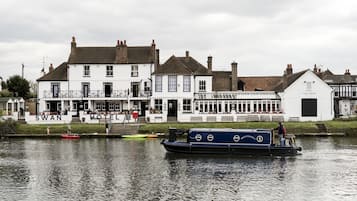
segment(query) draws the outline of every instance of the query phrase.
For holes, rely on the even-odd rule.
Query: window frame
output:
[[[199,80],[199,92],[206,92],[206,80]]]
[[[162,84],[163,76],[161,75],[156,75],[155,78],[155,92],[162,92]]]
[[[139,68],[137,67],[140,67],[136,64],[137,65],[131,65],[131,77],[138,77],[139,75]]]
[[[84,65],[83,68],[83,77],[90,77],[90,65]],[[86,69],[87,68],[89,69]]]
[[[177,75],[168,75],[168,92],[177,92]]]
[[[184,75],[183,78],[183,92],[191,92],[191,76],[189,75]]]
[[[190,99],[183,99],[182,105],[183,107],[183,112],[186,113],[191,113],[192,111],[192,100]]]
[[[114,71],[113,65],[107,65],[106,68],[106,77],[113,77],[114,75],[113,71]]]

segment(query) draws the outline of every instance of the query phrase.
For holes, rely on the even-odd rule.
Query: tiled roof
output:
[[[245,83],[245,91],[253,91],[260,90],[269,91],[273,91],[274,87],[278,85],[282,80],[283,77],[281,76],[259,76],[243,77],[239,77],[238,75],[238,80],[240,80]]]
[[[52,72],[49,72],[38,79],[36,80],[39,81],[66,81],[68,80],[67,75],[67,62],[64,62],[59,66],[55,68]]]
[[[74,51],[71,54],[68,61],[69,64],[108,64],[121,63],[117,61],[116,62],[117,47],[76,47]],[[124,63],[134,64],[153,63],[154,61],[154,54],[151,46],[138,46],[136,47],[127,47],[128,62]]]
[[[211,75],[208,71],[208,69],[191,57],[176,57],[173,55],[163,64],[157,67],[157,70],[153,73],[156,74],[184,74],[203,75]]]
[[[286,77],[283,77],[278,85],[273,88],[272,91],[281,92],[283,91],[288,87],[309,70],[303,70],[305,71],[300,71],[300,72],[289,75],[286,75]],[[287,80],[284,80],[285,79]]]
[[[212,85],[212,90],[215,91],[230,91],[232,87],[231,80],[231,74],[233,74],[229,71],[213,71],[212,74],[213,74]]]

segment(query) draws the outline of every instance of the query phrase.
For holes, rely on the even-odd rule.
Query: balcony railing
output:
[[[58,93],[57,94],[53,94],[53,92],[49,90],[44,90],[43,93],[43,97],[46,98],[109,98],[145,98],[150,97],[151,93],[151,91],[139,91],[135,92],[127,90],[114,90],[110,93],[106,93],[105,91],[101,90],[90,90],[88,93],[84,94],[83,91],[77,90],[62,90]]]
[[[218,91],[220,92],[204,93],[196,93],[194,94],[194,98],[199,100],[210,99],[218,100],[222,100],[233,99],[231,100],[238,99],[277,99],[279,98],[277,94],[273,91],[234,91],[236,92],[230,91]]]

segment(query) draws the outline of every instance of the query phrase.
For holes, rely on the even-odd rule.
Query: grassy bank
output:
[[[258,128],[271,129],[277,127],[277,122],[239,122],[235,123],[171,123],[149,124],[144,124],[140,126],[139,133],[167,133],[169,127],[187,130],[191,128]],[[63,133],[67,131],[67,124],[50,125],[39,125],[17,124],[16,127],[16,133],[27,134],[46,134],[48,126],[50,127],[50,133]],[[333,121],[319,122],[325,124],[329,132],[334,133],[340,133],[342,132],[348,135],[357,135],[357,120],[352,121]],[[284,124],[287,129],[288,133],[293,133],[297,134],[302,133],[318,133],[319,131],[316,125],[316,122],[285,122]],[[103,124],[82,124],[79,123],[75,124],[71,124],[72,132],[77,133],[105,133],[105,128]]]
[[[150,124],[145,124],[140,127],[140,133],[163,132],[167,132],[168,128],[173,127],[173,128],[182,129],[186,130],[190,128],[256,128],[271,129],[277,127],[277,122],[237,122],[233,123],[172,123]],[[335,133],[340,133],[342,132],[348,135],[357,135],[357,121],[328,121],[324,122],[318,122],[319,123],[324,123],[327,128],[328,132]],[[302,133],[318,133],[319,131],[316,125],[317,122],[289,122],[285,122],[284,124],[288,132],[289,133],[293,133],[297,134]]]
[[[17,124],[16,127],[16,133],[25,134],[47,134],[47,127],[49,127],[50,131],[50,133],[64,133],[66,132],[68,128],[67,124],[44,125],[37,125],[21,124]],[[105,126],[102,124],[86,124],[74,123],[76,124],[71,124],[71,131],[74,133],[105,133]]]

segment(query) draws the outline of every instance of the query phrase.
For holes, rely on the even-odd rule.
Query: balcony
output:
[[[280,97],[273,91],[218,91],[220,92],[204,93],[195,93],[193,97],[197,100],[226,100],[245,99],[280,99]]]
[[[134,98],[132,99],[139,98],[149,98],[151,94],[151,91],[139,91],[119,90],[114,90],[110,93],[107,92],[103,90],[90,90],[88,93],[84,94],[83,91],[79,90],[61,90],[59,93],[55,94],[50,90],[44,90],[43,93],[43,98],[50,99],[57,99],[78,98],[86,98],[90,99],[93,98],[93,99],[98,98],[112,98],[123,99]]]

